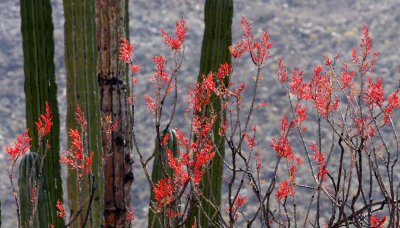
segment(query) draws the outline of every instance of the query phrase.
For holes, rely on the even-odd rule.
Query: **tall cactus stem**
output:
[[[229,50],[232,42],[232,34],[231,30],[233,11],[233,0],[206,0],[205,5],[204,17],[205,25],[203,40],[201,52],[200,71],[198,81],[202,81],[202,74],[206,75],[210,72],[216,72],[221,64],[227,63],[231,65],[231,58]],[[212,202],[219,210],[221,206],[221,196],[223,169],[223,160],[225,152],[224,136],[219,136],[219,130],[223,120],[219,115],[213,129],[213,138],[220,156],[215,156],[211,163],[211,166],[204,175],[202,181],[202,188],[203,196],[208,199],[201,201],[205,213],[199,212],[197,208],[193,214],[197,219],[192,218],[190,225],[197,221],[201,227],[208,227],[214,221],[209,221],[208,218],[212,218],[212,220],[218,220],[216,208],[207,202]],[[225,111],[221,109],[221,100],[215,95],[211,97],[211,107],[207,107],[207,117],[211,115],[212,110],[216,113],[223,113],[225,116]],[[227,87],[229,83],[229,76],[224,82]]]
[[[38,138],[38,133],[35,124],[41,113],[45,113],[45,103],[48,102],[51,108],[53,117],[53,124],[51,133],[48,139],[49,148],[44,165],[44,173],[51,173],[52,175],[43,187],[49,194],[49,205],[51,213],[49,221],[57,227],[61,227],[65,224],[61,218],[57,217],[56,205],[57,199],[62,199],[62,184],[60,171],[59,154],[59,117],[57,99],[57,88],[55,79],[54,52],[52,12],[50,0],[21,0],[21,29],[23,41],[24,68],[25,76],[26,112],[27,127],[30,129],[29,133],[32,140],[32,150],[36,150],[41,157],[47,145],[39,145]]]
[[[103,211],[104,205],[102,200],[104,184],[103,185],[101,124],[99,98],[97,75],[96,71],[97,57],[97,48],[95,19],[96,15],[95,0],[63,0],[64,8],[65,23],[64,27],[65,39],[65,58],[67,77],[67,129],[76,129],[78,128],[75,118],[76,107],[79,106],[84,114],[87,121],[87,136],[86,141],[87,151],[94,152],[92,167],[94,178],[94,183],[89,176],[85,177],[82,189],[83,198],[88,199],[94,184],[96,187],[90,212],[87,227],[100,227],[103,223]],[[68,200],[70,209],[73,213],[79,210],[78,179],[75,170],[69,170],[68,175]],[[74,224],[74,227],[79,227],[83,221],[83,215],[87,213],[84,211]],[[88,201],[84,200],[83,208],[87,208]]]
[[[21,161],[19,168],[19,177],[18,181],[19,189],[19,196],[21,215],[21,224],[23,228],[33,227],[37,228],[44,227],[48,227],[51,223],[50,219],[51,213],[51,208],[49,204],[49,195],[47,191],[44,187],[48,179],[45,173],[40,174],[41,164],[41,160],[38,154],[33,152],[31,152],[24,155]],[[36,201],[35,198],[38,197]]]

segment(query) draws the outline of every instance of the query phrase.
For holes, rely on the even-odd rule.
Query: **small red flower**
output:
[[[10,156],[9,160],[13,160],[16,161],[19,157],[24,155],[30,149],[31,145],[30,146],[31,139],[28,135],[28,128],[22,135],[18,135],[16,138],[16,141],[13,146],[5,146],[4,149],[9,155]]]
[[[175,35],[176,33],[176,37],[175,39],[173,38],[167,33],[163,30],[161,30],[162,35],[164,39],[164,43],[168,46],[173,50],[177,50],[180,49],[180,48],[184,42],[185,36],[186,36],[187,28],[185,24],[185,20],[183,16],[181,19],[181,20],[176,22],[176,30]]]
[[[237,212],[239,208],[243,206],[243,205],[247,203],[247,198],[242,196],[238,195],[234,204],[232,207],[232,209],[231,213],[233,214],[235,222],[237,219],[238,221],[239,216],[238,212]],[[230,213],[230,208],[225,208],[225,212],[228,213]]]
[[[127,220],[131,222],[134,220],[134,210],[132,206],[130,206],[128,211],[127,214]]]
[[[57,212],[57,216],[64,219],[66,216],[65,210],[61,201],[58,198],[56,206],[58,211]]]
[[[123,37],[121,37],[121,43],[119,59],[122,61],[126,62],[126,63],[130,64],[132,60],[132,55],[134,47],[134,46],[130,44],[128,40]]]
[[[295,192],[292,185],[288,182],[290,181],[285,181],[281,182],[280,186],[276,194],[277,199],[280,200],[281,200],[289,196],[293,196],[295,193]]]
[[[51,109],[47,101],[46,104],[46,113],[40,115],[38,122],[35,122],[36,126],[38,131],[39,137],[44,137],[50,133],[51,132],[51,128],[53,124],[52,117]]]
[[[385,113],[384,120],[385,124],[388,124],[390,121],[390,116],[393,112],[393,110],[398,108],[399,106],[399,102],[397,94],[397,92],[396,92],[391,95],[393,96],[389,96],[388,99],[388,104],[386,108],[384,109]]]
[[[62,154],[60,157],[60,162],[68,165],[77,170],[79,175],[83,176],[91,172],[93,152],[90,153],[90,155],[83,152],[83,145],[81,136],[78,130],[69,129],[69,135],[71,138],[70,149]]]
[[[312,143],[311,148],[314,152],[314,154],[313,159],[317,162],[318,166],[318,170],[317,177],[319,180],[325,181],[327,178],[328,170],[326,167],[325,157],[323,153],[319,151],[318,151],[317,147],[315,143]]]
[[[158,206],[161,208],[171,203],[174,199],[175,188],[173,184],[173,182],[171,178],[163,178],[154,186],[153,190],[155,198],[156,201]]]
[[[370,78],[372,77],[368,77],[368,88],[364,97],[365,102],[373,107],[376,105],[380,106],[383,104],[384,100],[384,93],[382,85],[382,79],[380,76],[376,82],[375,82]]]
[[[279,58],[278,61],[278,71],[277,76],[279,81],[282,83],[286,82],[288,78],[287,73],[286,66],[285,66],[282,58]]]
[[[76,118],[75,118],[77,122],[82,128],[86,133],[87,129],[87,122],[85,118],[84,114],[81,109],[79,105],[77,105],[76,108],[76,113],[75,111]]]
[[[279,157],[283,157],[289,159],[290,161],[293,157],[293,154],[292,149],[287,138],[283,135],[282,134],[278,141],[274,138],[272,138],[272,142],[270,145],[275,151]]]
[[[384,216],[381,218],[380,218],[377,216],[371,216],[370,224],[370,228],[381,228],[385,227],[382,225],[384,224],[386,220],[386,216]]]

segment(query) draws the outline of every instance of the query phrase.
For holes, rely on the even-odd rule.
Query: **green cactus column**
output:
[[[129,90],[128,69],[125,63],[119,60],[119,46],[121,37],[128,37],[128,0],[97,0],[96,5],[96,22],[98,49],[99,51],[98,55],[97,70],[99,86],[100,108],[102,116],[106,116],[111,117],[112,121],[119,123],[112,133],[110,142],[106,144],[107,134],[103,130],[103,151],[105,159],[104,170],[104,211],[105,227],[129,227],[129,221],[127,221],[127,213],[131,205],[131,185],[133,181],[132,164],[133,162],[131,154],[131,115],[129,105],[127,101],[129,94]]]
[[[95,19],[96,15],[95,0],[63,0],[65,23],[64,27],[65,39],[65,58],[67,77],[67,129],[78,129],[75,117],[75,113],[77,105],[80,107],[88,123],[86,144],[88,152],[94,152],[92,168],[94,176],[94,183],[89,176],[85,177],[84,184],[82,190],[83,198],[85,203],[83,212],[74,224],[75,227],[79,227],[82,223],[85,214],[92,185],[96,186],[94,200],[91,205],[91,209],[87,225],[90,227],[100,227],[103,223],[103,189],[102,158],[101,122],[98,89],[98,85],[96,69],[97,65],[97,48]],[[68,170],[68,200],[70,209],[73,213],[78,211],[78,189],[77,176],[75,170]]]
[[[37,151],[39,155],[43,155],[44,151],[45,145],[41,146],[42,150],[38,151],[38,133],[35,124],[41,114],[45,113],[45,104],[47,100],[52,110],[54,125],[53,123],[51,134],[48,138],[50,147],[44,164],[44,173],[51,174],[51,177],[43,188],[50,194],[50,204],[51,209],[50,222],[57,227],[63,227],[63,220],[57,217],[56,205],[57,199],[62,199],[62,190],[59,159],[59,117],[57,101],[57,88],[55,80],[55,68],[53,60],[54,54],[53,29],[51,7],[50,0],[21,0],[21,28],[23,40],[24,69],[25,75],[26,115],[27,124],[32,142],[32,150]]]
[[[198,80],[201,80],[202,73],[206,75],[211,71],[216,72],[221,64],[226,63],[231,64],[231,58],[229,48],[232,42],[232,35],[231,30],[233,11],[233,0],[206,0],[205,5],[205,13],[204,15],[205,27],[201,52],[200,71]],[[202,186],[203,195],[220,208],[221,204],[221,194],[223,170],[223,162],[219,156],[215,156],[211,164],[211,168],[203,175]],[[224,139],[218,134],[221,123],[221,118],[218,118],[213,131],[215,144],[217,145],[217,149],[223,158],[225,153],[224,145]],[[214,218],[213,220],[217,221],[216,210],[212,207],[204,200],[202,200],[202,204],[205,211],[210,218]],[[196,220],[200,222],[201,227],[208,227],[210,223],[202,212],[195,211],[194,215],[199,216]],[[221,111],[220,107],[221,102],[216,96],[212,96],[212,107],[217,114]],[[226,87],[228,84],[228,78],[225,82]],[[212,108],[206,108],[210,111]],[[210,115],[209,111],[206,115]]]
[[[19,167],[19,177],[18,181],[19,189],[19,196],[21,212],[21,222],[22,227],[27,228],[32,226],[36,228],[44,227],[48,227],[50,223],[48,216],[51,214],[51,210],[48,192],[44,188],[48,180],[46,172],[39,177],[40,173],[41,160],[37,153],[31,152],[25,154],[21,160]],[[38,186],[39,190],[37,193],[37,201],[38,205],[35,212],[35,214],[32,218],[32,212],[35,210],[32,204],[33,200],[32,192],[35,186]],[[30,219],[32,219],[31,223],[30,225]]]

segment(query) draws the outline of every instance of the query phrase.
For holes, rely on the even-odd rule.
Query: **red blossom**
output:
[[[249,38],[253,36],[253,34],[251,32],[251,26],[249,22],[246,17],[242,16],[241,23],[241,25],[243,33],[243,37]]]
[[[381,228],[385,227],[382,225],[384,224],[386,220],[386,216],[384,216],[381,218],[380,218],[377,216],[372,215],[370,221],[370,228]]]
[[[285,66],[282,58],[279,58],[278,61],[278,71],[277,76],[279,81],[282,83],[286,82],[288,78],[287,73],[286,66]]]
[[[189,176],[185,169],[185,166],[187,162],[185,160],[185,156],[181,156],[181,158],[179,159],[174,157],[172,151],[168,148],[166,148],[168,164],[174,172],[174,182],[179,186],[183,186],[185,182],[189,179]]]
[[[135,74],[140,70],[140,66],[136,65],[130,64],[130,68],[133,74]]]
[[[288,131],[289,127],[289,120],[287,115],[284,115],[281,119],[281,126],[280,128],[283,133],[286,133]]]
[[[171,203],[174,199],[175,187],[171,178],[163,178],[154,186],[153,190],[156,202],[157,202],[158,207],[162,208],[163,207]]]
[[[60,162],[68,165],[74,169],[76,169],[78,173],[81,177],[91,172],[93,152],[92,151],[89,155],[85,153],[84,152],[83,145],[81,136],[78,130],[69,129],[69,135],[71,139],[70,147],[68,151],[64,152],[62,156],[60,158]]]
[[[82,128],[84,131],[85,133],[87,130],[87,122],[85,118],[84,114],[81,110],[79,105],[77,105],[76,108],[76,113],[75,111],[76,118],[75,118],[77,122]]]
[[[16,137],[16,141],[13,146],[5,146],[4,149],[9,155],[10,156],[9,160],[11,160],[16,161],[19,157],[24,155],[29,150],[31,146],[30,143],[32,139],[29,137],[28,133],[28,129],[21,135],[17,135]]]
[[[244,40],[241,40],[241,41],[229,47],[229,50],[232,57],[236,58],[240,58],[247,49],[246,49]]]
[[[215,154],[214,150],[214,146],[212,142],[208,140],[209,141],[204,142],[202,146],[195,155],[194,164],[192,164],[194,170],[193,173],[193,179],[194,183],[199,184],[205,171],[204,168],[205,165],[214,158]]]
[[[227,63],[223,63],[225,64],[221,64],[216,74],[217,78],[220,80],[224,79],[226,76],[230,75],[233,70],[231,66]]]
[[[233,216],[235,221],[237,221],[239,217],[238,210],[241,207],[245,204],[247,203],[247,198],[242,196],[238,195],[231,210],[229,209],[231,208],[225,208],[225,212],[229,214],[230,213],[232,213]]]
[[[353,84],[352,81],[356,73],[355,71],[348,71],[348,66],[345,62],[344,64],[344,68],[342,73],[341,76],[340,80],[342,84],[342,89],[344,89],[352,87]]]
[[[324,56],[325,64],[326,66],[330,66],[332,63],[332,61],[328,58],[330,57]]]
[[[300,105],[298,105],[296,109],[298,115],[300,120],[300,123],[306,120],[307,118],[307,109],[306,105],[305,107],[303,107]]]
[[[158,106],[157,105],[149,95],[145,95],[145,103],[148,108],[153,114],[154,115],[155,115],[155,111],[156,111]]]
[[[320,115],[326,117],[338,108],[339,104],[339,100],[334,98],[333,93],[333,86],[331,81],[327,74],[322,74],[322,66],[316,66],[314,70],[314,74],[311,80],[310,85],[311,97],[314,102],[314,106],[317,110]]]
[[[372,49],[372,39],[369,34],[368,28],[364,25],[362,27],[362,32],[364,37],[361,40],[360,47],[361,47],[363,51],[363,55],[364,59],[369,55]]]
[[[130,206],[128,211],[127,214],[127,220],[131,222],[134,220],[134,208],[131,206]]]
[[[373,108],[374,106],[375,105],[382,106],[382,105],[384,101],[384,93],[382,85],[382,79],[380,76],[376,82],[375,82],[370,78],[372,77],[368,77],[368,88],[365,92],[365,94],[364,99],[367,104],[372,106]]]
[[[246,132],[244,132],[244,136],[246,140],[248,146],[251,150],[254,146],[256,146],[255,138],[251,136]]]
[[[367,124],[368,115],[363,119],[359,118],[361,117],[356,118],[356,119],[355,123],[358,131],[358,134],[363,136],[367,138],[370,138],[374,136],[376,131],[372,124]]]
[[[176,37],[175,39],[163,30],[161,30],[162,35],[164,39],[164,43],[168,46],[173,50],[179,50],[182,45],[186,36],[187,28],[185,24],[185,20],[183,16],[181,19],[181,20],[176,22],[176,31],[175,33]]]
[[[170,79],[169,80],[169,75],[165,70],[165,65],[167,62],[164,58],[163,56],[155,56],[154,58],[153,56],[153,61],[156,65],[156,72],[154,72],[154,79],[158,82],[160,82],[160,85],[157,86],[160,86],[165,85]]]
[[[287,138],[283,135],[282,134],[278,141],[274,138],[272,138],[272,142],[270,145],[275,151],[279,157],[283,157],[289,159],[290,161],[293,157],[293,154],[292,149]]]
[[[280,186],[276,194],[277,199],[280,200],[281,200],[289,196],[293,196],[295,193],[295,192],[292,185],[287,180],[282,182],[281,182]]]
[[[53,119],[51,109],[47,101],[46,103],[46,110],[45,114],[41,114],[39,119],[38,122],[35,122],[36,126],[38,131],[39,137],[44,137],[50,133],[51,132],[51,128],[53,124],[52,117]]]
[[[319,151],[318,151],[317,147],[315,143],[312,143],[311,148],[314,152],[313,159],[317,162],[318,166],[318,170],[317,177],[319,180],[325,181],[327,178],[328,170],[326,167],[325,157],[323,153]]]
[[[295,94],[298,100],[303,100],[303,99],[307,100],[310,99],[310,89],[307,83],[304,82],[303,74],[304,72],[303,71],[299,71],[297,67],[293,70],[293,74],[291,78],[291,82],[289,83],[290,89],[290,93]]]
[[[354,64],[358,64],[359,60],[358,55],[357,57],[357,52],[356,48],[353,48],[352,52],[352,56],[353,62]]]
[[[134,47],[134,46],[130,44],[128,40],[123,37],[121,37],[121,43],[119,59],[129,64],[132,60],[132,55]]]
[[[62,203],[61,200],[58,199],[56,204],[57,210],[57,216],[61,218],[65,219],[66,215],[66,213]]]
[[[397,92],[396,92],[391,95],[393,96],[388,96],[388,104],[386,108],[384,110],[385,113],[384,118],[384,123],[387,124],[390,122],[390,116],[393,112],[393,110],[398,108],[399,106],[399,102],[397,94]]]

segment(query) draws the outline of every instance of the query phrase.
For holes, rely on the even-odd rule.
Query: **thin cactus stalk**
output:
[[[168,164],[167,159],[167,148],[173,153],[174,157],[178,156],[179,148],[175,130],[171,129],[165,129],[161,138],[162,140],[169,133],[169,138],[167,143],[165,146],[160,145],[157,139],[155,143],[154,156],[153,168],[151,178],[153,183],[155,184],[164,177],[163,168],[170,177],[172,174],[172,170]],[[155,196],[153,191],[151,191],[151,194],[149,206],[149,214],[148,227],[155,228],[159,228],[163,227],[161,221],[162,223],[162,216],[158,213],[155,212],[156,209],[154,204],[155,200]],[[175,201],[175,205],[179,205],[179,201]],[[167,219],[168,219],[168,216],[163,216]],[[160,151],[160,146],[162,147]]]
[[[62,199],[62,184],[60,172],[59,153],[59,117],[57,99],[57,88],[55,80],[55,68],[53,60],[54,54],[53,29],[52,17],[50,0],[21,0],[21,29],[23,40],[24,70],[25,76],[26,114],[27,126],[30,130],[29,133],[32,140],[32,150],[36,150],[41,157],[46,147],[44,144],[39,146],[38,133],[35,124],[41,113],[45,113],[45,103],[48,102],[52,111],[53,119],[53,124],[51,133],[48,137],[48,141],[49,147],[44,166],[44,173],[52,173],[52,178],[42,187],[50,194],[49,203],[51,211],[50,222],[57,227],[62,227],[64,224],[63,220],[57,216],[56,205],[57,199]]]
[[[233,11],[233,0],[206,0],[205,5],[205,27],[201,52],[200,71],[198,81],[202,80],[202,74],[206,75],[211,71],[216,72],[221,64],[227,63],[231,65],[231,58],[229,48],[232,42],[232,34],[231,30]],[[223,169],[223,162],[221,158],[224,158],[225,150],[224,137],[219,135],[219,130],[221,126],[221,116],[218,116],[213,130],[213,136],[218,152],[222,156],[215,156],[211,163],[211,166],[203,176],[202,181],[202,191],[204,196],[218,208],[221,208],[221,196]],[[196,222],[200,223],[200,227],[208,227],[212,221],[208,221],[207,217],[212,218],[217,222],[218,218],[216,209],[205,200],[201,201],[204,211],[208,216],[196,209],[193,214],[197,219],[192,218],[190,225]],[[206,115],[209,117],[212,109],[216,113],[226,113],[221,108],[221,100],[216,96],[211,96],[211,103],[212,107],[206,107],[207,111]],[[229,80],[228,76],[224,82],[227,87]]]
[[[129,90],[128,69],[125,63],[119,60],[118,56],[120,40],[121,37],[128,37],[128,21],[127,0],[118,0],[114,1],[104,0],[97,0],[96,5],[96,22],[98,53],[97,70],[99,86],[100,105],[101,115],[119,123],[113,130],[109,144],[108,141],[108,136],[104,130],[102,132],[103,142],[104,163],[104,213],[105,227],[129,227],[128,212],[131,206],[131,185],[133,181],[132,165],[133,161],[131,153],[131,127],[132,129],[130,108],[127,99],[129,95]]]
[[[46,175],[44,173],[40,174],[41,160],[38,154],[33,152],[31,152],[24,155],[21,161],[19,168],[19,177],[18,181],[19,189],[19,196],[21,215],[21,225],[23,228],[27,227],[48,227],[51,222],[49,217],[51,214],[51,208],[49,204],[49,195],[47,191],[44,187],[46,185],[47,179]],[[38,197],[36,202],[35,201],[35,197]],[[36,203],[40,205],[35,205]]]
[[[82,1],[80,0],[64,0],[65,30],[65,58],[67,77],[67,129],[77,129],[78,127],[75,118],[75,111],[78,104],[84,114],[87,121],[87,138],[84,139],[87,146],[87,151],[94,152],[92,167],[94,178],[87,176],[82,187],[82,193],[83,199],[89,199],[90,194],[92,187],[96,187],[87,226],[90,227],[100,227],[103,223],[103,211],[104,205],[102,200],[103,194],[102,152],[101,125],[98,86],[96,69],[97,57],[97,48],[95,18],[96,13],[95,8],[96,0],[90,0]],[[70,209],[73,213],[79,210],[78,178],[76,172],[71,169],[68,172],[68,200]],[[79,227],[83,221],[83,217],[86,213],[88,200],[83,200],[85,209],[80,215],[74,224],[75,227]]]

